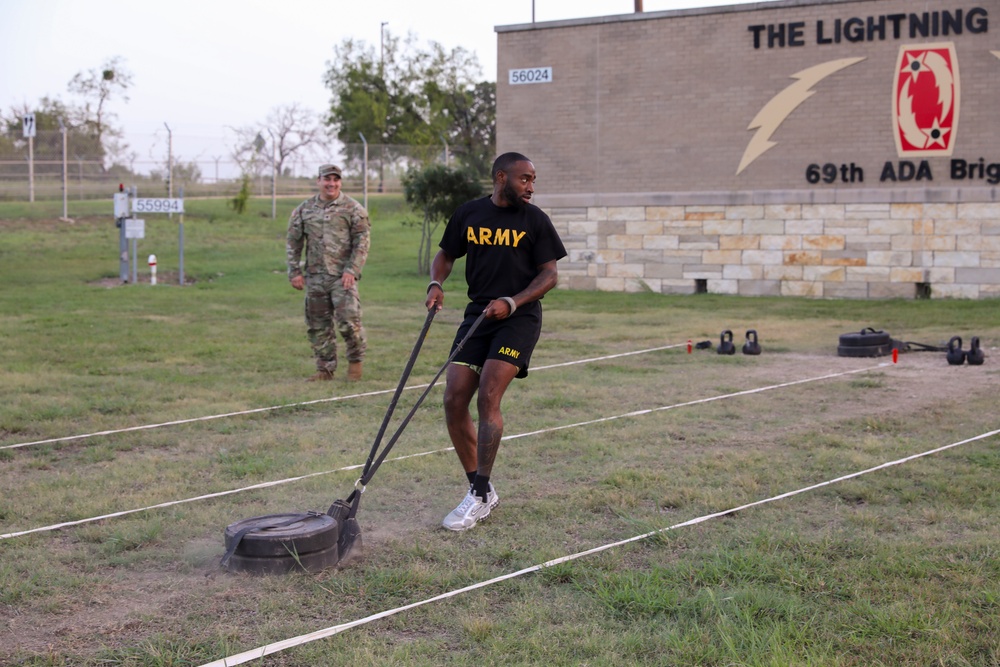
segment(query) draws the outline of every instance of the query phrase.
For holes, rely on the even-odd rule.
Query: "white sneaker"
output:
[[[486,518],[494,507],[499,503],[499,499],[491,483],[490,485],[486,503],[470,489],[459,506],[445,517],[441,525],[445,528],[454,531],[463,531],[472,528],[481,520]]]

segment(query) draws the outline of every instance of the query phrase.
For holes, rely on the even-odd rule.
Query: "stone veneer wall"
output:
[[[989,189],[919,193],[923,201],[864,201],[884,197],[887,193],[852,193],[848,201],[787,203],[798,198],[794,192],[751,193],[740,203],[740,195],[709,195],[645,194],[536,197],[540,206],[550,215],[570,254],[560,264],[560,288],[608,291],[651,291],[667,294],[693,294],[700,279],[709,293],[840,298],[915,298],[920,284],[929,286],[931,297],[979,298],[1000,295],[1000,199],[996,188]],[[913,199],[917,193],[909,191],[898,197]]]

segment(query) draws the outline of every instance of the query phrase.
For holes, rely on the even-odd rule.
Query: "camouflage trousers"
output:
[[[363,360],[367,347],[366,334],[361,322],[362,310],[356,286],[348,290],[343,287],[339,276],[334,277],[326,274],[311,274],[306,276],[305,319],[308,328],[307,333],[316,361],[317,370],[336,371],[338,360],[336,339],[338,332],[345,342],[347,358],[349,362],[359,362]]]

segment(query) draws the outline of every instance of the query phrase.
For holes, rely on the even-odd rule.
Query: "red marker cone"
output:
[[[687,342],[687,353],[690,354],[692,353],[692,341],[689,339]]]
[[[892,360],[895,365],[898,361],[898,349],[893,348],[892,353]]]

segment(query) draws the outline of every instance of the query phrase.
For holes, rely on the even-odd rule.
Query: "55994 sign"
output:
[[[548,83],[552,83],[552,67],[535,67],[531,68],[513,69],[509,70],[509,85]]]
[[[137,198],[132,201],[132,209],[133,213],[184,213],[184,200],[181,198]]]

